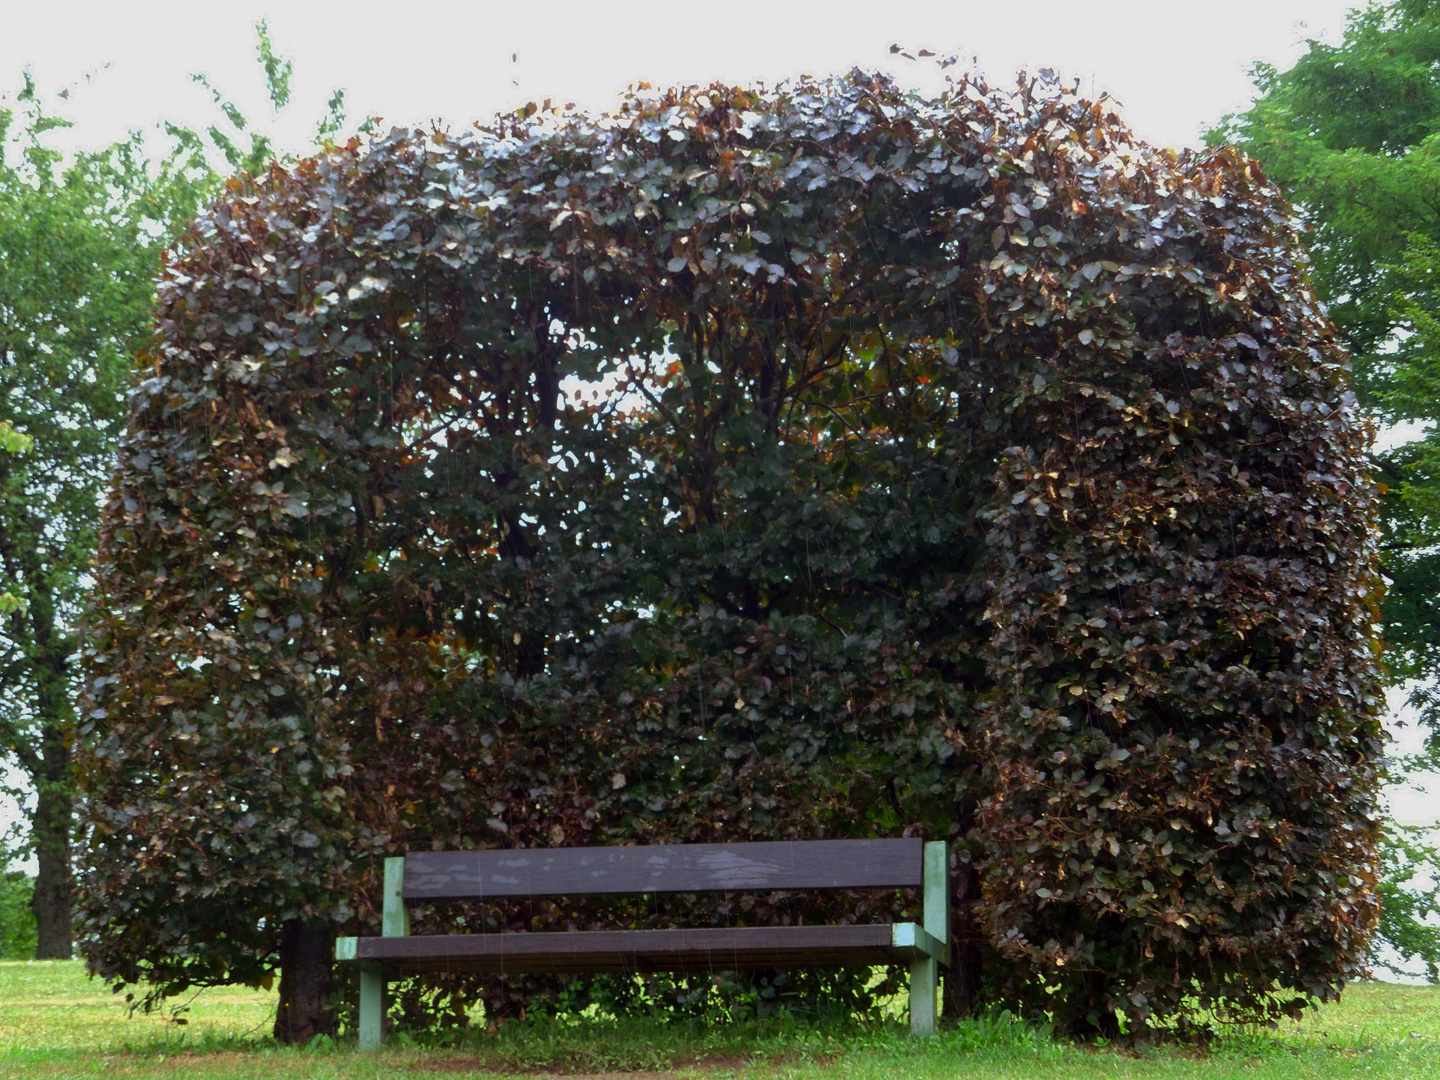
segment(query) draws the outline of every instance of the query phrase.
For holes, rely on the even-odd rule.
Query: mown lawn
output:
[[[1440,1077],[1440,989],[1375,985],[1352,987],[1341,1004],[1325,1008],[1304,1023],[1272,1032],[1232,1032],[1205,1050],[1171,1047],[1135,1052],[1113,1048],[1084,1048],[1055,1042],[1032,1028],[996,1020],[966,1022],[929,1041],[911,1040],[896,1030],[841,1033],[790,1023],[705,1028],[656,1024],[518,1024],[490,1036],[478,1030],[461,1045],[441,1048],[394,1044],[378,1055],[361,1055],[344,1043],[296,1050],[276,1047],[268,1038],[274,995],[234,989],[203,992],[192,1001],[183,1026],[160,1016],[129,1015],[122,1001],[85,976],[79,962],[0,963],[0,1078],[164,1078],[170,1080],[401,1078],[519,1075],[654,1080],[671,1077],[881,1080],[1063,1080],[1110,1077],[1126,1080],[1322,1080]]]

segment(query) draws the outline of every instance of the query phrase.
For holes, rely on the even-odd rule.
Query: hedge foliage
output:
[[[1091,1031],[1116,1012],[1167,1023],[1212,1005],[1244,1019],[1289,1013],[1354,976],[1375,921],[1375,767],[1379,758],[1374,501],[1345,359],[1308,287],[1292,213],[1251,163],[1224,150],[1197,158],[1139,145],[1113,114],[1043,79],[1006,94],[964,77],[933,98],[859,72],[768,89],[635,90],[604,118],[535,106],[460,135],[400,131],[231,186],[169,261],[106,516],[87,664],[84,951],[100,975],[168,987],[260,979],[273,962],[280,918],[329,919],[337,932],[375,932],[379,859],[404,849],[916,834],[957,840],[957,946],[986,943],[985,997]],[[535,905],[426,912],[417,930],[634,924],[671,918],[665,908]],[[881,917],[905,897],[843,902],[774,895],[675,907],[693,922]]]

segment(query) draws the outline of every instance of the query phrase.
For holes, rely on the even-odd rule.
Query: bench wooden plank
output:
[[[360,938],[355,945],[355,960],[380,964],[393,973],[448,971],[509,973],[688,972],[881,965],[909,958],[905,947],[897,948],[891,924],[870,925],[723,928],[460,935],[430,937]]]
[[[679,845],[653,845],[601,848],[490,850],[467,852],[411,852],[404,861],[404,899],[497,898],[725,891],[749,891],[920,886],[922,882],[922,839],[879,839]]]

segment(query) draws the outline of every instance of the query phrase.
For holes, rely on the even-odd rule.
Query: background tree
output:
[[[73,631],[94,549],[97,502],[109,475],[114,443],[124,412],[133,351],[149,332],[152,282],[164,239],[175,221],[194,214],[200,190],[187,155],[172,159],[153,172],[139,137],[68,160],[46,145],[46,134],[65,123],[47,113],[29,80],[15,102],[22,113],[0,110],[0,136],[6,154],[0,164],[0,249],[5,262],[0,281],[0,411],[29,444],[24,454],[0,453],[0,567],[12,600],[0,620],[0,728],[5,746],[34,787],[30,843],[40,863],[34,898],[39,958],[71,956],[69,841],[73,806],[71,759],[74,683],[69,659],[78,647]]]
[[[0,108],[0,416],[0,600],[0,742],[32,788],[7,793],[23,806],[33,796],[28,845],[39,861],[33,899],[39,959],[72,956],[70,842],[74,803],[71,753],[73,748],[75,623],[90,584],[88,573],[95,547],[98,507],[109,477],[132,377],[134,354],[152,331],[151,309],[161,252],[220,186],[218,167],[263,170],[274,155],[273,143],[216,90],[217,122],[203,134],[167,124],[160,153],[138,133],[101,150],[67,156],[52,146],[53,133],[71,125],[49,112],[28,75],[13,108]],[[278,109],[288,102],[290,65],[275,55],[263,22],[256,31],[272,104]],[[343,120],[343,93],[337,93],[321,132],[337,130]]]
[[[1137,144],[1112,113],[1042,79],[1006,94],[964,77],[933,99],[858,72],[761,91],[723,86],[630,94],[603,120],[536,105],[461,135],[400,131],[230,184],[170,259],[106,508],[86,664],[84,949],[94,972],[164,993],[281,973],[282,1039],[334,1029],[323,994],[333,934],[373,928],[381,857],[407,848],[910,834],[955,837],[966,888],[951,937],[991,965],[972,989],[1083,1036],[1218,1010],[1250,1020],[1295,1013],[1353,978],[1377,915],[1372,883],[1378,723],[1373,499],[1346,361],[1306,284],[1290,213],[1249,162],[1231,153],[1178,157]],[[806,918],[811,899],[750,897],[705,907],[509,904],[416,909],[420,930]],[[845,907],[846,918],[879,918],[905,901],[892,895]],[[492,982],[486,1004],[514,1005]]]
[[[1410,699],[1429,735],[1426,751],[1398,768],[1440,768],[1440,484],[1440,201],[1440,4],[1433,0],[1396,0],[1351,11],[1341,43],[1310,42],[1306,53],[1288,72],[1262,65],[1255,72],[1257,95],[1251,109],[1220,124],[1210,139],[1232,141],[1261,162],[1268,175],[1286,187],[1308,218],[1315,287],[1355,359],[1356,384],[1369,414],[1380,424],[1421,424],[1419,438],[1375,455],[1374,472],[1382,482],[1383,566],[1389,584],[1383,606],[1386,676],[1395,685],[1416,681]],[[1440,857],[1423,832],[1390,824],[1386,856],[1388,909],[1381,934],[1405,959],[1420,958],[1433,979],[1440,960],[1440,932],[1424,924],[1440,912],[1433,888],[1414,888],[1411,876],[1440,871]]]

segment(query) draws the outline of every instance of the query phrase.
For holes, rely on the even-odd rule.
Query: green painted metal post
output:
[[[910,1023],[912,1036],[933,1036],[936,1030],[936,1004],[938,985],[938,964],[932,957],[912,959],[910,966]]]
[[[383,1038],[383,1025],[387,1002],[387,986],[383,969],[377,965],[361,969],[358,1043],[360,1051],[378,1050]],[[394,857],[385,859],[382,918],[382,937],[400,937],[409,935],[409,913],[403,897],[404,857]]]
[[[410,936],[409,913],[403,899],[404,857],[390,857],[385,860],[382,918],[382,937],[397,937]]]
[[[385,978],[382,970],[377,966],[367,966],[360,968],[360,996],[358,1022],[358,1049],[362,1051],[374,1051],[379,1049],[382,1037],[385,989]]]
[[[944,841],[926,843],[923,854],[922,891],[922,929],[945,948],[949,940],[949,881],[948,846]],[[931,1036],[936,1032],[939,964],[933,956],[913,959],[910,966],[910,1017],[912,1035]]]

